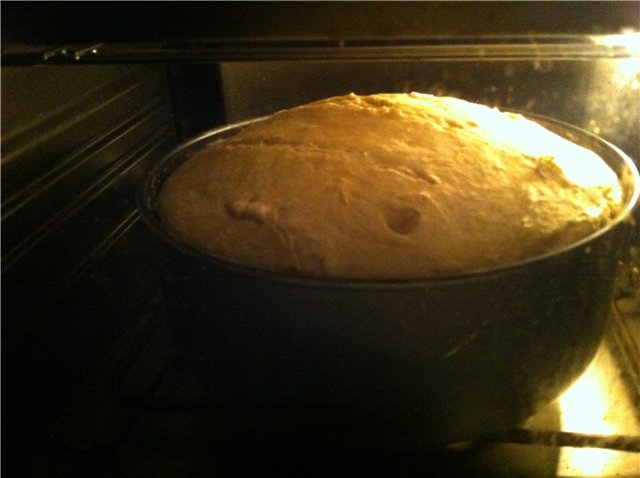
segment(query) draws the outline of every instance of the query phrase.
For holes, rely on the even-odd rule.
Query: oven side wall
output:
[[[133,313],[155,293],[154,245],[146,236],[136,211],[135,190],[140,176],[148,164],[177,144],[165,65],[91,65],[71,66],[43,65],[28,67],[2,67],[2,311],[3,435],[12,439],[4,441],[3,456],[19,462],[12,450],[36,450],[40,440],[46,440],[49,429],[114,341]]]

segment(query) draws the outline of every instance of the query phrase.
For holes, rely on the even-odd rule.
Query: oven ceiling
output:
[[[2,43],[48,43],[98,41],[119,42],[142,41],[316,40],[382,38],[386,39],[455,36],[551,34],[614,33],[626,28],[640,29],[640,4],[636,2],[345,2],[174,2],[142,3],[116,2],[112,3],[78,2],[25,2],[5,1],[2,7]]]

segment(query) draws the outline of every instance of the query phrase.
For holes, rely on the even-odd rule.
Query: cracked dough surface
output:
[[[160,216],[177,236],[195,248],[252,267],[314,277],[359,279],[420,278],[512,263],[568,245],[606,225],[621,207],[621,190],[616,176],[600,157],[522,117],[453,98],[414,93],[335,97],[285,110],[199,152],[177,168],[162,187],[158,202]]]

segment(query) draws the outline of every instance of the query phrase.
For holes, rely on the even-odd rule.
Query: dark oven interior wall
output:
[[[167,72],[176,132],[179,143],[215,127],[223,124],[227,121],[224,106],[224,93],[221,86],[221,72],[219,63],[214,62],[186,63],[168,63]]]
[[[134,192],[145,166],[177,144],[165,65],[107,65],[4,67],[2,72],[2,323],[3,425],[4,443],[3,458],[12,456],[11,449],[35,450],[40,439],[45,439],[49,427],[99,362],[138,308],[156,292],[153,268],[156,253],[138,217]],[[25,439],[30,445],[21,449]]]
[[[639,24],[640,12],[635,1],[556,1],[528,2],[516,1],[488,2],[484,1],[464,2],[431,1],[425,2],[301,2],[244,1],[240,2],[155,2],[152,7],[142,2],[4,2],[2,20],[2,43],[21,41],[36,43],[56,42],[131,41],[175,41],[211,39],[251,39],[410,38],[457,35],[553,33],[585,33],[612,32]]]

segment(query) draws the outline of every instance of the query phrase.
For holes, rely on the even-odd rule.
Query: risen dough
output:
[[[207,148],[182,164],[167,180],[159,196],[159,215],[179,238],[197,249],[252,267],[316,277],[361,279],[418,278],[512,263],[568,245],[602,227],[615,215],[621,204],[621,190],[616,176],[598,155],[565,139],[522,117],[457,99],[413,93],[364,96],[350,95],[326,99],[279,113]]]

